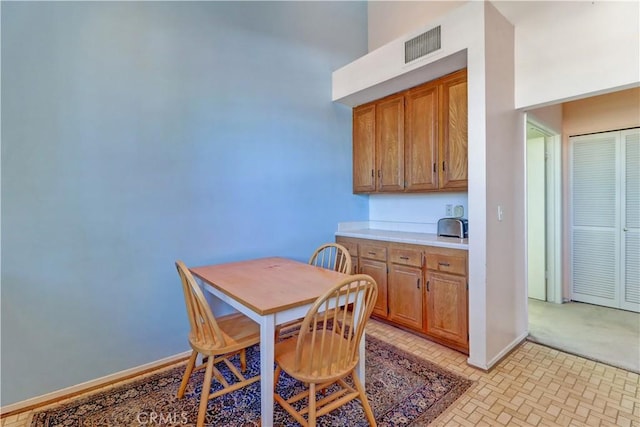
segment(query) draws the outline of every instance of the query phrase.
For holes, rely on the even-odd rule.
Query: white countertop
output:
[[[389,230],[370,228],[361,228],[357,229],[343,229],[336,232],[336,236],[370,239],[385,241],[420,245],[442,247],[447,248],[468,250],[468,239],[463,239],[447,237],[440,237],[433,233],[413,232]]]

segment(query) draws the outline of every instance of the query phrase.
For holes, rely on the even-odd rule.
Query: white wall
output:
[[[368,25],[368,45],[369,51],[375,50],[388,42],[422,27],[426,24],[444,16],[453,9],[467,2],[464,1],[368,1],[368,21],[376,25]]]
[[[525,279],[524,208],[524,116],[514,110],[514,28],[490,3],[470,2],[384,46],[334,72],[333,87],[335,99],[353,106],[363,100],[406,88],[410,85],[436,77],[456,64],[462,53],[468,70],[469,158],[468,217],[472,236],[469,241],[469,300],[470,364],[486,369],[490,367],[526,336],[527,320]],[[442,25],[442,50],[404,66],[402,53],[405,40],[437,25]],[[506,214],[502,221],[497,221],[495,213],[499,204]],[[379,27],[379,22],[369,21],[369,30]],[[405,3],[397,3],[398,10],[402,11]],[[429,2],[421,2],[424,7],[429,7]]]
[[[562,104],[556,104],[527,111],[528,116],[540,125],[544,125],[547,129],[558,134],[562,133],[563,121]]]
[[[352,105],[367,98],[392,93],[422,77],[435,78],[459,59],[453,54],[465,50],[469,79],[469,172],[468,215],[473,234],[470,240],[470,363],[476,366],[491,365],[509,346],[507,342],[526,334],[525,263],[524,118],[512,109],[531,109],[638,85],[640,78],[639,2],[596,2],[496,2],[497,7],[509,15],[515,30],[491,7],[487,6],[487,23],[483,21],[484,9],[479,1],[458,7],[428,22],[422,21],[431,14],[430,2],[370,2],[369,7],[369,35],[380,48],[334,73],[333,99]],[[437,25],[443,25],[443,50],[413,64],[403,65],[400,53],[405,40]],[[535,114],[545,124],[557,130],[563,114],[557,107],[537,110]],[[501,204],[505,212],[505,219],[499,225],[494,217],[497,204]],[[503,81],[495,77],[503,74],[505,67],[512,69],[512,77]],[[498,36],[503,31],[513,35],[514,43]],[[513,63],[504,63],[505,53],[513,52]],[[453,41],[447,36],[450,32],[455,35]],[[404,37],[395,38],[404,31]]]
[[[462,55],[468,71],[468,142],[469,158],[468,217],[472,236],[469,241],[469,300],[470,364],[487,369],[526,335],[526,316],[524,278],[524,204],[522,200],[524,161],[523,125],[524,119],[513,107],[513,27],[489,4],[470,2],[412,32],[418,33],[438,25],[442,26],[442,50],[410,65],[403,65],[403,42],[414,34],[408,34],[385,45],[335,72],[333,81],[334,99],[351,105],[367,98],[374,99],[383,92],[403,89],[402,85],[415,84],[451,71]],[[494,214],[497,204],[501,204],[507,215],[501,223],[496,223]],[[492,20],[485,23],[485,6]],[[377,28],[375,22],[369,22],[369,28]],[[519,147],[518,131],[522,140]],[[516,175],[519,168],[521,177]]]
[[[372,52],[333,72],[332,100],[352,106],[359,105],[437,78],[465,67],[469,56],[466,50],[471,43],[481,46],[481,44],[469,37],[473,30],[469,28],[470,22],[478,19],[478,15],[470,15],[470,10],[475,10],[472,2],[455,9],[445,16],[424,24],[415,30],[389,42]],[[404,63],[404,41],[438,25],[441,26],[442,49],[407,64]],[[369,28],[385,26],[376,22],[369,22]],[[401,8],[407,2],[399,2],[397,7]],[[426,7],[428,7],[428,2],[420,2]],[[480,9],[481,5],[476,5],[475,9]]]
[[[554,1],[541,3],[540,7],[530,8],[531,13],[524,14],[516,24],[515,40],[516,108],[524,108],[592,95],[637,85],[640,79],[640,1]]]
[[[491,3],[485,3],[486,112],[487,130],[486,140],[487,232],[486,248],[487,312],[487,349],[488,365],[492,366],[511,348],[525,338],[527,333],[527,305],[525,282],[525,204],[522,196],[525,192],[524,114],[514,110],[514,27],[495,8]],[[497,212],[499,205],[504,213],[501,221],[498,217]]]
[[[436,225],[439,218],[446,217],[446,205],[450,204],[454,206],[458,205],[462,205],[464,209],[464,217],[466,218],[468,211],[467,192],[462,193],[441,193],[419,194],[382,194],[369,196],[369,221],[375,221],[398,222],[410,223],[429,224]]]
[[[499,1],[494,3],[499,10],[504,10],[515,27],[515,46],[516,108],[528,108],[592,95],[638,85],[640,76],[640,1],[525,1],[511,2]],[[369,47],[371,51],[404,35],[412,33],[430,23],[435,23],[447,16],[465,2],[413,1],[374,1],[368,3],[368,27]]]

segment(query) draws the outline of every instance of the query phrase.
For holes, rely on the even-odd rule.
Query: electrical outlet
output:
[[[451,217],[453,214],[453,205],[451,204],[447,204],[446,207],[446,216]]]

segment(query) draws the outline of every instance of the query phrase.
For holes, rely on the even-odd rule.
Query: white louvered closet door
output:
[[[571,207],[572,211],[572,300],[614,307],[618,307],[619,297],[619,279],[618,275],[619,251],[619,195],[617,174],[618,142],[619,131],[581,136],[570,138],[572,149],[572,169],[571,173],[572,193]]]
[[[640,253],[640,228],[639,197],[640,185],[638,179],[640,130],[635,129],[627,131],[619,131],[571,137],[571,282],[572,300],[636,311],[640,311],[639,299],[640,287],[638,260]]]
[[[640,312],[640,128],[621,132],[622,147],[624,162],[624,203],[625,207],[622,220],[624,245],[622,254],[624,262],[623,275],[623,288],[621,308]]]

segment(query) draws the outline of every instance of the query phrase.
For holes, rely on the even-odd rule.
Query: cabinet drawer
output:
[[[427,268],[433,271],[437,271],[460,275],[467,275],[467,263],[466,254],[461,253],[459,254],[429,253],[428,253],[426,257],[427,261]]]
[[[357,242],[340,237],[336,238],[337,243],[342,245],[343,246],[348,250],[350,255],[353,257],[357,257],[358,255],[358,246]]]
[[[359,246],[359,257],[383,261],[387,261],[387,249],[385,246],[368,243],[361,243]]]
[[[392,263],[405,265],[418,267],[422,267],[422,253],[419,249],[404,247],[391,246],[389,249],[389,258]]]

